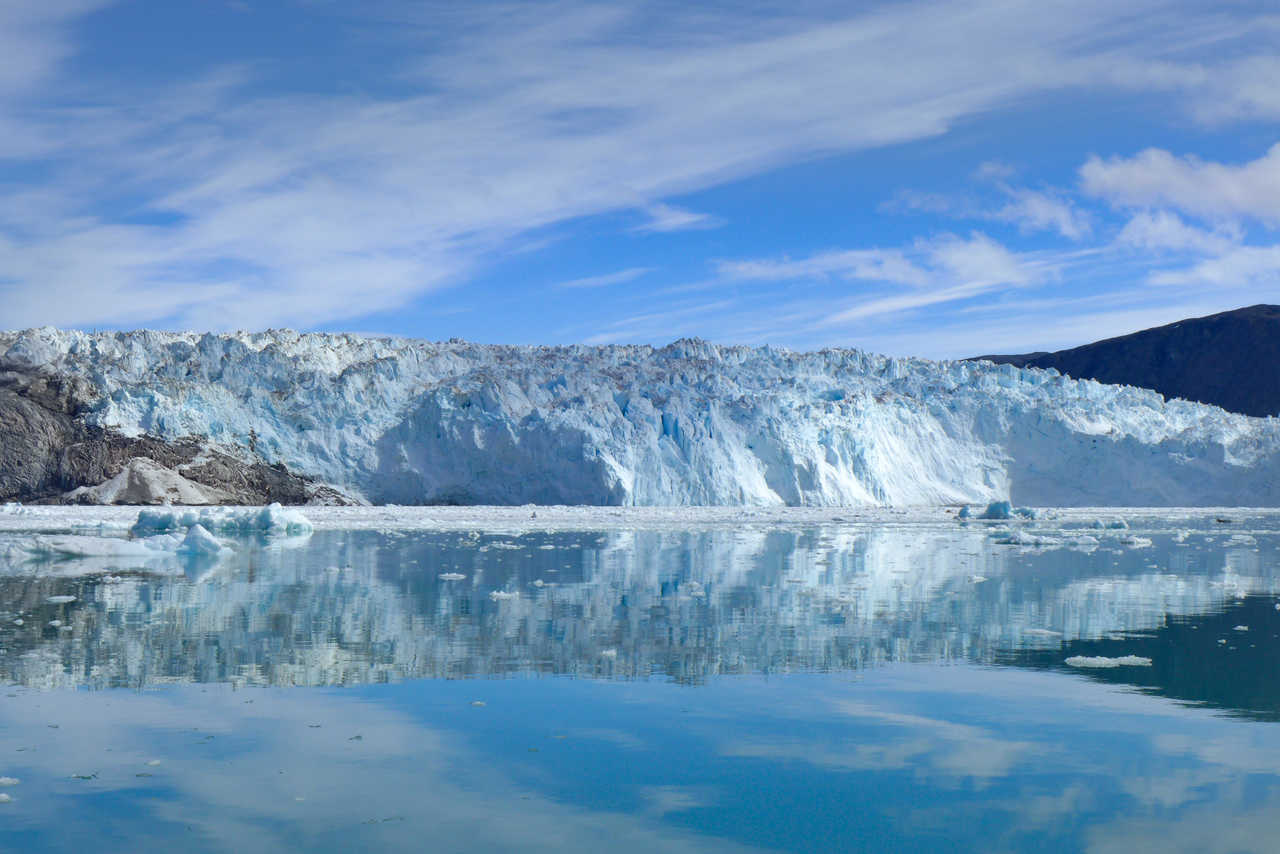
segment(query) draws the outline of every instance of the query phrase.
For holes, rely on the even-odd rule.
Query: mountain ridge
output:
[[[1074,378],[1153,389],[1167,397],[1215,405],[1233,412],[1260,417],[1280,415],[1280,305],[1260,304],[1176,322],[1059,351],[1006,355],[984,355],[971,358],[1020,367],[1051,368]]]

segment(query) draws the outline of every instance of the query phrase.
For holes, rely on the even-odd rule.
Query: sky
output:
[[[841,347],[938,358],[1063,348],[1180,319],[1280,299],[1280,6],[1258,0],[967,0],[963,2],[416,2],[381,0],[3,0],[0,4],[0,328],[309,329],[504,343],[665,343],[680,337],[798,349]]]

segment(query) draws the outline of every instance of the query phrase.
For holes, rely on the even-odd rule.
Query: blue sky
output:
[[[0,6],[0,327],[256,329],[277,326],[517,343],[665,342],[680,336],[807,349],[833,345],[937,357],[1060,348],[1191,316],[1280,298],[1280,13],[1272,2],[1036,1],[780,3],[433,3],[392,0],[9,0]]]

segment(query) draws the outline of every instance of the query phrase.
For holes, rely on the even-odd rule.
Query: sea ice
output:
[[[1134,655],[1128,655],[1119,657],[1089,656],[1073,656],[1064,660],[1068,666],[1080,668],[1114,668],[1124,666],[1152,666],[1152,659]]]

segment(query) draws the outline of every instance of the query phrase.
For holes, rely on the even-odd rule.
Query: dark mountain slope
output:
[[[1255,416],[1280,415],[1280,306],[1262,304],[1199,318],[1194,318],[1066,350],[1015,355],[987,355],[974,358],[1024,367],[1051,368],[1075,378],[1154,389],[1169,398],[1175,397],[1216,405],[1228,410]]]

